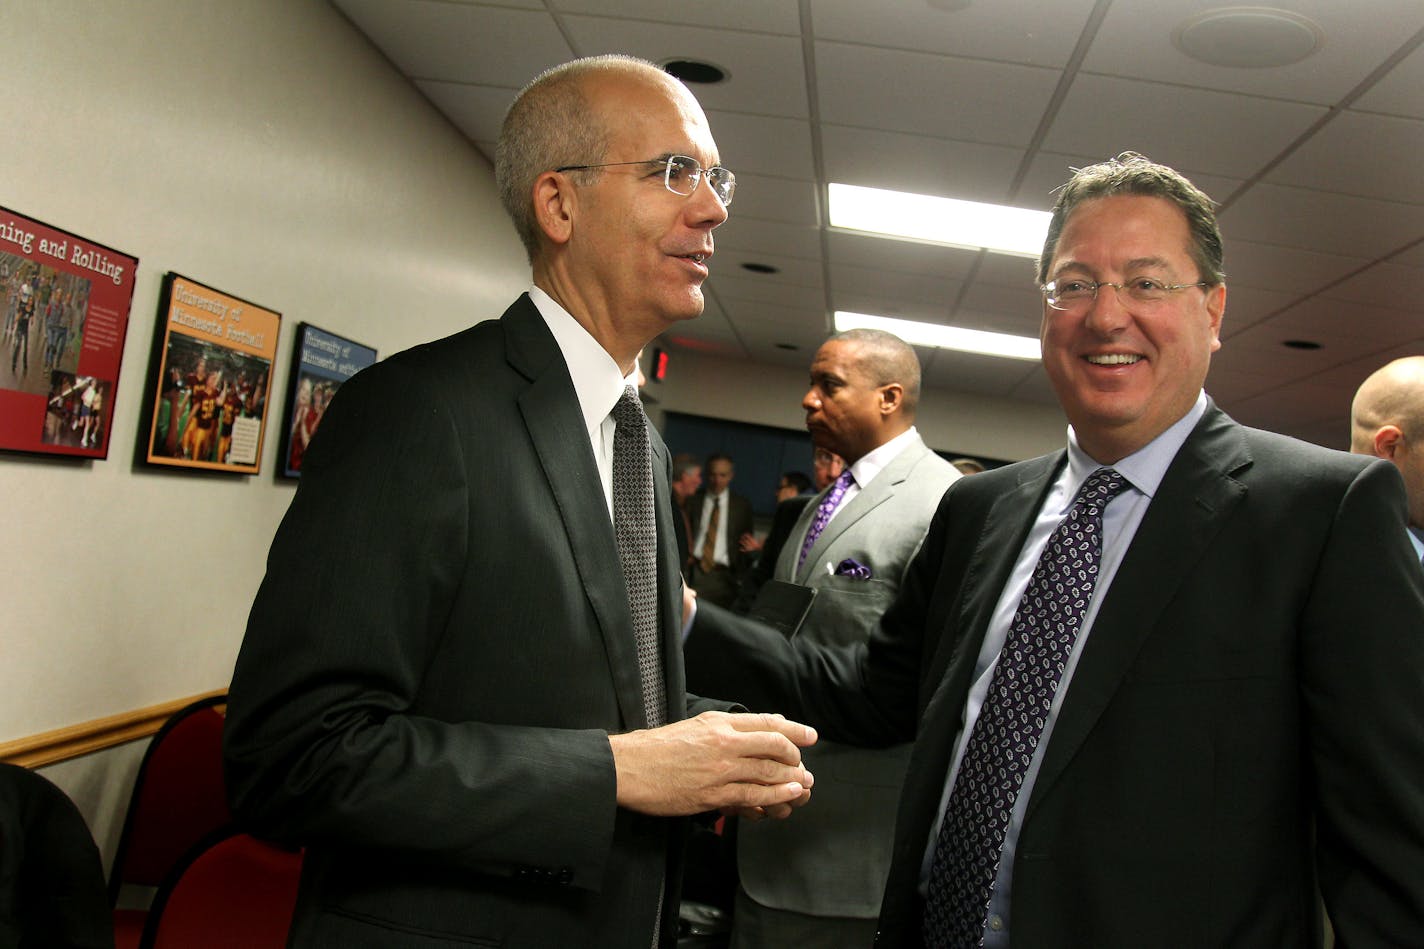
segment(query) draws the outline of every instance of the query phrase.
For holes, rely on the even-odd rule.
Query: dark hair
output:
[[[1143,155],[1129,151],[1106,161],[1076,170],[1071,179],[1060,189],[1038,265],[1038,283],[1046,282],[1057,244],[1068,217],[1083,202],[1098,198],[1119,195],[1158,197],[1172,202],[1184,212],[1192,238],[1192,245],[1187,249],[1198,269],[1198,280],[1217,285],[1224,280],[1222,239],[1216,222],[1214,201],[1171,167],[1152,162]]]
[[[812,484],[811,480],[804,472],[796,471],[783,472],[782,478],[787,484],[796,488],[798,494],[810,491]]]
[[[896,335],[882,330],[866,328],[856,328],[838,332],[829,337],[827,341],[843,341],[859,344],[858,364],[873,379],[876,386],[899,384],[904,392],[901,410],[906,418],[913,420],[920,395],[921,370],[918,358],[913,348]]]

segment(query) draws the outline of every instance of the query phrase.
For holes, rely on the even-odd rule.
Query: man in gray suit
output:
[[[820,347],[811,367],[811,386],[802,402],[815,446],[838,454],[848,463],[838,478],[804,508],[777,560],[774,579],[809,585],[818,592],[797,637],[832,646],[864,640],[894,598],[913,554],[918,550],[940,498],[959,473],[924,444],[914,426],[921,371],[914,350],[897,337],[877,330],[852,330],[835,335]],[[818,784],[815,804],[792,822],[745,824],[739,829],[738,860],[741,882],[735,914],[734,946],[738,949],[776,949],[783,946],[843,948],[872,945],[891,853],[894,812],[911,746],[866,749],[823,743],[805,753],[806,766],[835,778]],[[690,665],[689,684],[735,698],[740,684],[738,675],[719,676]],[[691,634],[739,619],[711,604],[699,603]]]

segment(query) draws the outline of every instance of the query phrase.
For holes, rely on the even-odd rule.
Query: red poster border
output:
[[[5,329],[0,342],[0,450],[101,460],[108,458],[112,435],[111,431],[139,258],[6,207],[0,207],[0,272],[7,274],[0,286],[0,322]],[[32,284],[24,344],[16,338],[24,286]],[[63,299],[71,311],[51,317],[40,306],[41,293],[46,301]],[[82,289],[82,310],[72,308]],[[10,308],[12,294],[17,305],[13,314]]]

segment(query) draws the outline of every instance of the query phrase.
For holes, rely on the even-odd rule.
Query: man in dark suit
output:
[[[1398,468],[1405,483],[1408,502],[1407,531],[1416,555],[1424,561],[1424,356],[1410,356],[1394,360],[1370,375],[1360,387],[1352,403],[1352,426],[1351,449],[1355,453],[1385,458]]]
[[[687,502],[702,485],[702,468],[700,460],[694,455],[680,454],[673,457],[670,483],[674,513],[673,523],[679,558],[680,569],[685,571],[690,568],[691,532],[686,509]]]
[[[673,945],[682,816],[722,807],[783,816],[810,793],[798,746],[815,739],[805,727],[686,696],[680,652],[680,585],[670,523],[667,450],[646,423],[633,386],[637,352],[660,331],[700,313],[713,229],[725,220],[732,190],[700,107],[681,84],[650,64],[624,57],[598,57],[550,70],[519,94],[504,123],[496,172],[502,198],[530,255],[534,286],[498,319],[389,358],[343,384],[305,458],[301,485],[274,542],[231,685],[225,751],[233,809],[255,830],[307,847],[292,944],[299,947],[576,946],[644,948]]]
[[[1130,154],[1082,170],[1061,190],[1040,264],[1043,362],[1070,423],[1068,450],[961,479],[948,491],[898,597],[867,645],[832,650],[740,632],[687,640],[687,665],[736,667],[744,702],[804,716],[832,739],[874,744],[917,738],[897,816],[896,841],[877,946],[1079,947],[1321,945],[1318,886],[1341,946],[1417,946],[1424,923],[1424,635],[1424,579],[1398,526],[1405,507],[1401,480],[1392,466],[1240,426],[1214,406],[1202,389],[1226,307],[1221,245],[1210,200],[1173,170]]]
[[[778,556],[774,579],[815,588],[816,595],[796,637],[821,644],[863,642],[894,598],[941,498],[960,473],[926,446],[914,425],[920,394],[920,365],[913,349],[896,336],[879,330],[857,329],[836,334],[820,346],[810,369],[811,384],[803,400],[807,426],[817,447],[833,451],[847,462],[845,472],[805,507]],[[872,750],[822,742],[806,752],[806,766],[839,776],[818,788],[816,806],[797,816],[796,826],[763,824],[740,828],[737,847],[741,886],[734,920],[733,949],[853,949],[870,947],[890,861],[895,807],[910,752],[908,743]],[[742,680],[733,668],[720,677],[698,664],[688,664],[689,682],[737,699]],[[698,598],[691,635],[711,624],[740,621]]]
[[[724,454],[713,454],[707,458],[704,468],[705,487],[688,499],[686,507],[691,533],[691,569],[687,576],[690,586],[709,601],[729,607],[737,596],[740,583],[750,566],[750,555],[741,549],[740,540],[753,530],[753,514],[750,502],[745,496],[729,491],[735,472],[731,458]]]

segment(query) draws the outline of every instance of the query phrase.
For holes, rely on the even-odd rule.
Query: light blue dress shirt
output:
[[[1025,776],[1007,830],[989,910],[984,943],[986,949],[1006,949],[1009,944],[1013,860],[1024,814],[1060,709],[1100,605],[1170,464],[1208,406],[1203,392],[1188,413],[1143,448],[1112,465],[1130,484],[1104,511],[1103,546],[1097,582],[1050,709],[1045,728]],[[993,673],[1013,619],[1039,559],[1052,534],[1067,513],[1081,484],[1101,465],[1079,447],[1072,427],[1068,432],[1068,462],[1049,491],[995,607],[976,663],[974,681],[969,693],[964,716],[965,726],[957,738],[937,817],[931,830],[921,869],[920,888],[924,894],[940,825],[964,752],[964,746],[983,705]]]

